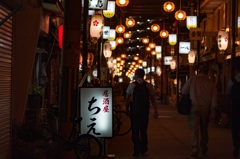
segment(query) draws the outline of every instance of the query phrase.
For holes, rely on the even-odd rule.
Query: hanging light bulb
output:
[[[131,38],[132,35],[131,32],[125,32],[123,36],[124,36],[125,39],[127,39]]]
[[[195,51],[191,49],[188,54],[188,61],[190,65],[194,63],[195,61],[196,52]]]
[[[125,7],[129,4],[129,0],[116,0],[116,4],[120,7]]]
[[[142,38],[142,43],[146,44],[149,43],[149,38]]]
[[[127,18],[126,21],[126,26],[131,27],[133,27],[135,24],[135,20],[132,18]]]
[[[182,21],[183,20],[186,18],[186,12],[182,10],[178,10],[175,14],[175,15],[176,20]]]
[[[116,28],[116,32],[120,34],[125,32],[125,26],[123,25],[117,25]]]
[[[166,30],[161,30],[160,33],[160,37],[163,38],[167,38],[169,36],[169,32]]]
[[[122,37],[118,37],[117,39],[116,37],[116,43],[119,44],[123,44],[124,40]]]
[[[153,42],[149,43],[149,45],[150,48],[155,48],[156,46],[157,45]]]
[[[163,9],[167,12],[172,12],[175,8],[175,4],[172,2],[165,2],[163,6]]]
[[[179,10],[175,12],[175,16],[176,20],[182,21],[183,20],[186,18],[186,12],[182,10],[181,9],[181,0],[180,1],[180,9]]]
[[[152,24],[151,27],[151,31],[154,32],[158,32],[160,30],[160,26],[157,24]]]

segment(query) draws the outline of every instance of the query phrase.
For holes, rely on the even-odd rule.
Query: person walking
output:
[[[236,158],[239,156],[240,140],[240,83],[237,82],[240,82],[240,63],[239,61],[236,65],[236,74],[234,78],[228,82],[227,91],[227,93],[231,101],[231,125],[232,139],[234,148],[233,153],[233,157],[237,157]]]
[[[143,155],[148,151],[148,143],[147,130],[148,126],[149,116],[150,100],[154,110],[154,118],[157,119],[158,117],[158,112],[154,96],[153,89],[153,85],[149,83],[144,80],[145,73],[143,69],[137,69],[135,72],[135,82],[130,83],[127,88],[126,93],[126,104],[129,105],[130,103],[130,110],[132,129],[132,140],[134,147],[134,151],[133,156],[139,156],[140,154]]]
[[[198,75],[192,77],[187,80],[182,89],[182,94],[185,95],[190,95],[190,99],[192,100],[192,104],[191,111],[188,118],[191,137],[192,152],[191,155],[193,157],[198,157],[198,153],[200,148],[201,148],[201,152],[203,156],[205,156],[207,152],[208,148],[207,146],[208,142],[208,127],[210,115],[214,115],[215,110],[217,106],[217,91],[216,87],[214,83],[208,76],[208,67],[207,65],[203,65],[198,68],[200,69],[199,70]],[[199,133],[200,131],[200,135],[199,137]],[[200,141],[199,143],[199,139],[200,137]]]

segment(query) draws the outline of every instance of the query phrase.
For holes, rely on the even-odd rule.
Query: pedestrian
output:
[[[208,145],[208,127],[210,116],[212,115],[214,116],[217,105],[217,90],[215,85],[213,81],[209,78],[208,73],[208,66],[206,65],[200,65],[198,75],[193,76],[187,80],[182,89],[182,94],[185,95],[189,95],[191,100],[192,100],[192,104],[191,111],[188,117],[189,127],[190,128],[191,140],[192,151],[191,156],[194,157],[198,157],[198,153],[200,148],[201,148],[201,152],[203,156],[205,156],[208,150],[207,143]],[[200,136],[199,134],[200,131]]]
[[[149,116],[150,100],[154,110],[154,118],[157,119],[158,117],[158,112],[156,104],[154,97],[153,89],[153,85],[149,83],[144,80],[145,73],[143,69],[137,69],[135,72],[135,82],[130,83],[126,91],[126,100],[127,106],[130,102],[132,103],[130,107],[131,120],[132,128],[132,140],[134,147],[134,151],[133,156],[139,156],[140,154],[143,155],[148,151],[148,143],[147,130],[148,126]]]
[[[227,93],[231,101],[231,123],[232,139],[234,148],[233,153],[233,157],[237,157],[239,156],[240,140],[240,89],[240,83],[238,85],[237,82],[240,82],[240,62],[239,61],[236,65],[236,74],[234,78],[228,82],[227,91]],[[235,83],[237,84],[234,84]],[[233,86],[234,85],[236,86]]]

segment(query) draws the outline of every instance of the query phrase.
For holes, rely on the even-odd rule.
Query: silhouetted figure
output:
[[[208,148],[207,146],[208,142],[208,127],[210,115],[210,113],[214,113],[217,106],[217,92],[216,87],[214,83],[210,78],[209,80],[208,71],[208,67],[207,65],[203,65],[199,67],[199,71],[198,75],[191,77],[184,85],[182,89],[182,93],[183,95],[187,95],[189,94],[192,101],[192,105],[191,110],[189,117],[189,124],[191,135],[191,139],[192,151],[191,155],[192,157],[196,157],[198,156],[199,148],[201,148],[201,152],[203,156],[205,156],[207,152]],[[199,133],[200,131],[200,135],[199,137]],[[200,137],[200,141],[199,143],[199,139]]]

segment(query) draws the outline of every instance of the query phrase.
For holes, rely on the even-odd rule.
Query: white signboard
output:
[[[105,88],[80,88],[80,113],[82,118],[81,125],[81,134],[91,134],[97,137],[112,137],[113,123],[113,116],[112,118],[113,110],[113,95],[112,88],[108,87],[103,87]]]
[[[89,8],[92,9],[103,9],[101,10],[106,9],[107,9],[107,6],[108,0],[89,0]],[[82,6],[84,6],[84,0],[82,2]]]
[[[179,54],[188,54],[190,50],[190,42],[179,42]]]
[[[174,58],[171,56],[164,56],[164,65],[170,65],[171,64],[171,60]]]

